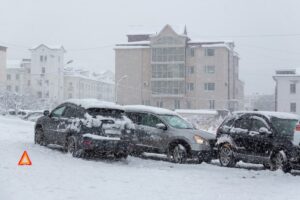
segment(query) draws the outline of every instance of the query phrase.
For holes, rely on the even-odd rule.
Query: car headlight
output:
[[[207,143],[205,139],[204,140],[201,136],[197,135],[194,135],[194,139],[196,143],[200,144],[204,144]]]

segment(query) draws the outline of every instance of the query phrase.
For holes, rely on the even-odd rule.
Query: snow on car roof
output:
[[[86,109],[93,108],[108,108],[113,109],[124,110],[123,107],[112,102],[100,101],[102,100],[94,99],[70,99],[64,102],[67,103],[72,103],[82,107]]]
[[[125,111],[133,111],[144,112],[148,112],[160,115],[179,115],[175,112],[167,109],[155,107],[142,105],[126,105],[128,106],[124,106]]]
[[[201,109],[176,109],[175,112],[182,114],[207,114],[216,115],[219,113],[215,110],[211,110]]]
[[[246,113],[255,114],[259,114],[263,115],[268,118],[270,119],[270,117],[274,117],[284,119],[298,119],[299,121],[300,117],[300,116],[295,114],[288,113],[282,112],[263,111],[236,111],[238,112],[234,112],[234,114],[242,114]]]

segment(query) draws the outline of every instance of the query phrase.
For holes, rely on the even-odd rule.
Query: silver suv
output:
[[[174,112],[169,110],[155,107],[138,105],[133,105],[131,106],[125,106],[124,109],[127,116],[132,120],[135,125],[135,133],[136,139],[134,153],[138,155],[144,152],[160,153],[167,154],[170,161],[177,163],[182,163],[186,162],[187,158],[197,158],[200,164],[202,161],[209,162],[212,158],[213,147],[215,140],[215,135],[207,132],[195,129],[191,124]]]

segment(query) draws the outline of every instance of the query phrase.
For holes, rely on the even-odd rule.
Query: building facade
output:
[[[295,69],[290,69],[292,70],[277,70],[275,75],[273,77],[276,83],[275,90],[275,105],[276,111],[284,112],[288,112],[295,113],[300,115],[300,103],[299,105],[300,99],[300,75],[299,71]]]
[[[190,109],[226,109],[235,110],[243,108],[244,87],[243,82],[239,80],[239,59],[238,55],[234,50],[234,43],[221,41],[204,42],[191,40],[187,35],[186,28],[183,28],[181,33],[175,32],[171,26],[167,25],[157,34],[143,34],[137,33],[136,35],[132,33],[128,35],[128,42],[124,44],[116,44],[115,50],[116,95],[119,104],[142,104],[175,109],[185,108]]]
[[[5,89],[6,73],[6,53],[7,47],[1,46],[0,44],[0,91],[4,89]]]
[[[45,106],[52,107],[62,102],[63,100],[71,98],[95,98],[107,101],[114,101],[114,73],[107,71],[103,73],[92,73],[88,71],[69,66],[65,68],[64,57],[65,50],[62,46],[52,47],[43,44],[31,49],[31,59],[13,60],[7,60],[7,67],[0,68],[1,70],[7,72],[4,78],[5,90],[11,94],[15,94],[25,101],[29,99],[33,100],[42,107]]]

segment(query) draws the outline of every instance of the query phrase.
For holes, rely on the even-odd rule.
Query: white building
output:
[[[290,112],[298,114],[300,114],[300,73],[296,69],[293,69],[289,70],[278,70],[276,71],[276,75],[273,76],[273,78],[276,82],[275,93],[275,103],[276,111],[286,112]]]
[[[64,66],[64,53],[66,52],[63,46],[48,46],[42,44],[30,49],[31,53],[31,65],[30,78],[31,86],[30,86],[34,96],[40,99],[51,102],[56,103],[61,102],[64,98],[63,90],[64,84],[63,74]]]
[[[6,76],[4,77],[6,90],[12,94],[16,94],[23,97],[27,96],[31,99],[35,99],[34,103],[42,105],[47,105],[51,107],[60,103],[64,100],[70,98],[95,98],[108,101],[114,101],[114,74],[109,71],[102,73],[93,73],[85,70],[68,67],[64,68],[64,57],[65,49],[62,47],[52,47],[42,44],[34,48],[30,49],[31,53],[31,59],[23,59],[22,61],[16,60],[8,61],[7,67],[0,68],[2,71],[6,71]]]
[[[72,67],[67,67],[69,68],[65,68],[64,75],[64,99],[75,98],[94,98],[103,100],[108,101],[114,101],[114,80],[109,78],[109,76],[102,76],[108,73],[108,72],[101,74],[94,73],[84,70],[80,69],[76,69]]]

